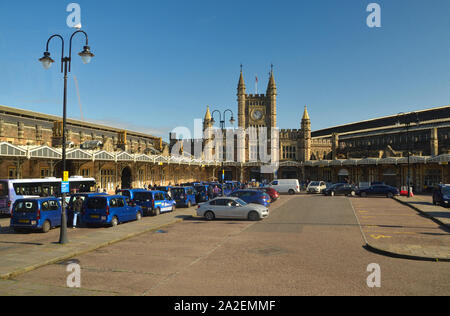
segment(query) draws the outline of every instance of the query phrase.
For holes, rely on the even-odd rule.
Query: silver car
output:
[[[267,207],[257,204],[250,204],[236,197],[220,197],[199,205],[197,211],[197,216],[204,217],[208,220],[213,220],[217,218],[230,219],[247,219],[253,221],[261,220],[269,215],[269,211]]]

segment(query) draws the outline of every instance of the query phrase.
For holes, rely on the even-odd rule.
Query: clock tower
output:
[[[246,87],[243,75],[242,66],[237,90],[238,102],[238,124],[240,129],[246,131],[250,128],[267,128],[268,148],[269,154],[271,149],[270,140],[272,129],[276,128],[276,104],[277,90],[274,77],[273,66],[272,67],[266,93],[267,94],[246,94]],[[248,135],[243,156],[241,161],[248,161],[252,159],[252,151],[250,150],[253,145],[248,142]]]

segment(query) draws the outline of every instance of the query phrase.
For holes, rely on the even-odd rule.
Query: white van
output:
[[[292,195],[293,194],[300,193],[300,189],[299,182],[297,179],[280,179],[270,182],[272,183],[268,186],[274,189],[280,193],[287,193]]]
[[[310,182],[307,188],[307,193],[322,193],[326,188],[326,183],[323,181],[314,181]]]

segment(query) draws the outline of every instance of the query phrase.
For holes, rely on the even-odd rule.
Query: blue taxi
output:
[[[142,209],[126,197],[121,195],[108,195],[106,196],[92,196],[87,198],[84,204],[82,215],[83,222],[89,226],[97,225],[102,226],[116,226],[120,223],[142,219]]]
[[[143,214],[144,216],[151,215],[156,216],[162,213],[175,211],[176,207],[176,202],[169,196],[167,192],[161,191],[145,191],[141,190],[141,191],[134,192],[132,201],[142,208]]]
[[[196,200],[196,196],[194,187],[188,186],[186,187],[172,187],[171,190],[172,197],[176,202],[177,206],[184,206],[189,208],[190,207],[197,204]]]
[[[40,230],[41,232],[46,233],[53,227],[59,227],[61,223],[61,206],[57,198],[50,197],[46,198],[17,199],[13,205],[10,223],[10,227],[17,232],[36,230]]]

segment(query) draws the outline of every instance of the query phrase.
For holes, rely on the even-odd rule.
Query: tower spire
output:
[[[267,89],[267,95],[271,95],[272,94],[276,95],[277,93],[276,83],[275,82],[273,68],[273,63],[271,66],[271,69],[269,81]]]
[[[245,94],[246,90],[245,82],[243,76],[243,67],[241,63],[241,65],[240,76],[238,86],[238,94]]]
[[[307,105],[305,105],[304,113],[303,116],[302,120],[310,120],[309,113],[308,115]]]

